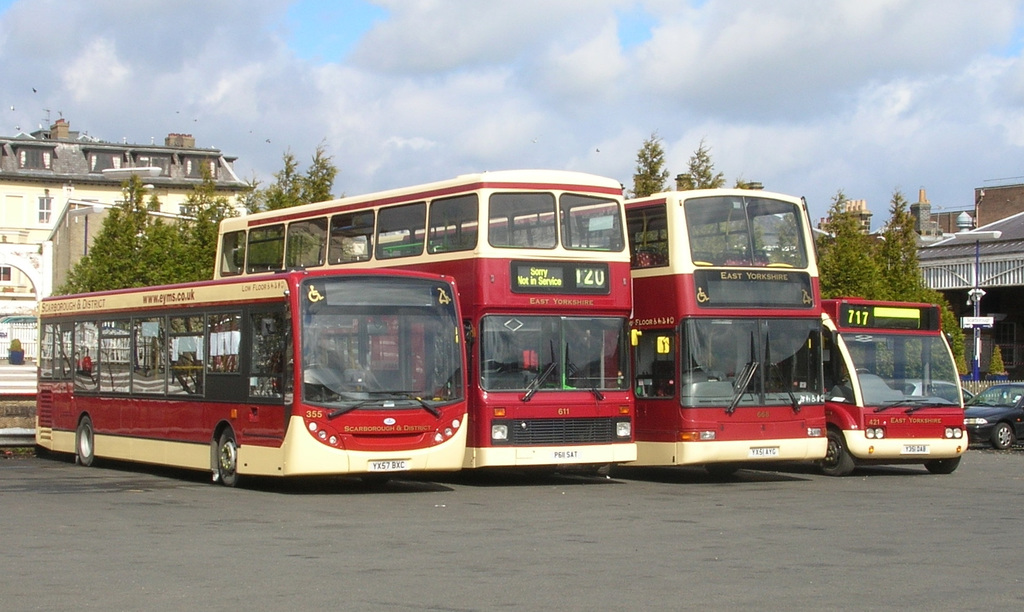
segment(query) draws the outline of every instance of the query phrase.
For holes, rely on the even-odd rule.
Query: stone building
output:
[[[210,172],[218,191],[234,203],[246,185],[235,174],[233,164],[236,158],[224,155],[219,149],[198,147],[191,134],[169,134],[162,144],[136,144],[124,142],[108,142],[71,129],[68,121],[61,117],[46,129],[0,137],[0,315],[15,313],[33,314],[39,299],[48,296],[87,249],[91,239],[101,227],[105,211],[122,199],[122,184],[132,174],[138,174],[151,194],[155,194],[161,202],[160,214],[177,215],[194,187],[202,182],[204,169]]]

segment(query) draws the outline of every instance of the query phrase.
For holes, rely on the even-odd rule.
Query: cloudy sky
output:
[[[448,178],[465,172],[532,167],[580,170],[616,178],[631,188],[637,150],[653,132],[662,139],[671,176],[681,172],[703,139],[730,185],[738,178],[761,181],[767,189],[807,197],[813,218],[823,216],[838,189],[852,199],[867,199],[878,227],[897,188],[913,203],[924,187],[935,210],[971,207],[974,187],[1024,181],[1024,2],[1005,0],[487,0],[215,0],[168,2],[141,0],[0,0],[0,136],[28,132],[62,115],[74,129],[104,140],[162,144],[167,133],[191,133],[199,146],[215,147],[234,157],[240,177],[270,182],[287,150],[305,167],[320,143],[340,170],[334,194],[354,194]]]

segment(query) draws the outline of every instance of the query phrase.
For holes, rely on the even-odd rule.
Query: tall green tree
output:
[[[159,210],[159,201],[154,194],[146,203],[147,191],[138,175],[132,175],[122,186],[123,200],[108,211],[101,230],[96,236],[88,254],[78,261],[69,274],[68,280],[56,293],[75,293],[138,287],[174,282],[181,271],[181,237],[176,227],[151,212]]]
[[[184,218],[177,224],[180,231],[183,269],[174,282],[184,282],[204,280],[213,278],[218,237],[219,225],[223,219],[238,215],[227,196],[217,193],[216,184],[209,172],[204,170],[203,180],[187,198],[184,207]]]
[[[875,256],[875,245],[873,239],[862,232],[859,219],[846,209],[847,198],[841,190],[835,194],[826,220],[820,228],[826,233],[817,239],[818,261],[822,296],[826,298],[841,297],[859,297],[877,299],[882,293],[879,268]]]
[[[292,207],[302,203],[301,194],[302,189],[301,180],[301,175],[298,170],[298,162],[292,152],[288,151],[283,154],[284,167],[278,172],[274,174],[275,182],[267,187],[262,193],[262,210],[275,210]]]
[[[333,164],[333,157],[326,154],[325,144],[321,143],[315,150],[311,163],[301,183],[300,195],[302,203],[317,202],[334,199],[332,194],[333,184],[339,170]]]
[[[633,176],[633,197],[639,198],[665,191],[669,173],[665,165],[665,154],[662,144],[662,140],[655,131],[643,144],[637,154],[636,163],[636,171]]]
[[[914,219],[908,209],[908,204],[901,191],[895,190],[890,203],[889,219],[880,234],[881,240],[877,246],[878,260],[883,288],[879,298],[900,301],[919,301],[923,296],[923,291],[926,287],[919,271],[917,252],[918,247]]]
[[[255,184],[250,183],[254,189],[254,194],[251,200],[246,203],[246,208],[252,212],[263,210],[276,210],[308,203],[333,199],[332,191],[334,181],[339,171],[333,164],[333,158],[326,153],[325,145],[321,143],[314,152],[311,164],[304,175],[300,172],[299,164],[294,154],[289,151],[284,154],[282,159],[284,166],[280,171],[274,174],[275,181],[262,190],[255,189]]]
[[[947,335],[959,372],[966,373],[965,346],[964,335],[949,303],[941,293],[926,286],[920,274],[917,255],[917,237],[913,219],[904,196],[896,189],[890,204],[890,217],[881,234],[880,240],[876,240],[862,232],[859,219],[845,208],[846,197],[840,189],[833,200],[828,219],[820,228],[829,234],[817,239],[820,280],[823,297],[860,297],[868,299],[931,303],[940,306],[942,331]]]
[[[687,172],[676,177],[676,185],[678,190],[688,190],[720,188],[726,184],[723,172],[714,173],[714,163],[711,158],[710,149],[702,138],[698,148],[690,158]]]

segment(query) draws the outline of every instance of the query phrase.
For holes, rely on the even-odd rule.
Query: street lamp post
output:
[[[1000,239],[1001,231],[990,231],[970,230],[973,221],[967,213],[962,213],[957,220],[957,225],[962,230],[952,235],[955,241],[962,242],[974,242],[975,248],[975,257],[973,269],[972,287],[968,292],[968,303],[973,305],[973,337],[972,380],[976,382],[980,380],[980,363],[981,345],[980,330],[982,326],[978,321],[980,317],[980,303],[985,291],[981,288],[980,275],[980,242]]]

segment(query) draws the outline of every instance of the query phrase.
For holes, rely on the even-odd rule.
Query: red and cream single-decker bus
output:
[[[99,457],[212,471],[214,480],[233,487],[244,475],[273,476],[357,474],[378,480],[396,472],[461,469],[468,431],[463,336],[456,291],[450,277],[394,271],[333,271],[299,272],[47,298],[40,305],[40,351],[36,443],[46,450],[76,454],[78,463],[89,466]]]
[[[884,464],[923,464],[931,473],[948,474],[955,470],[968,446],[968,439],[965,433],[962,394],[952,353],[941,330],[939,306],[929,304],[873,301],[853,298],[824,300],[826,407],[828,450],[820,465],[825,474],[837,476],[849,474],[857,465]]]

